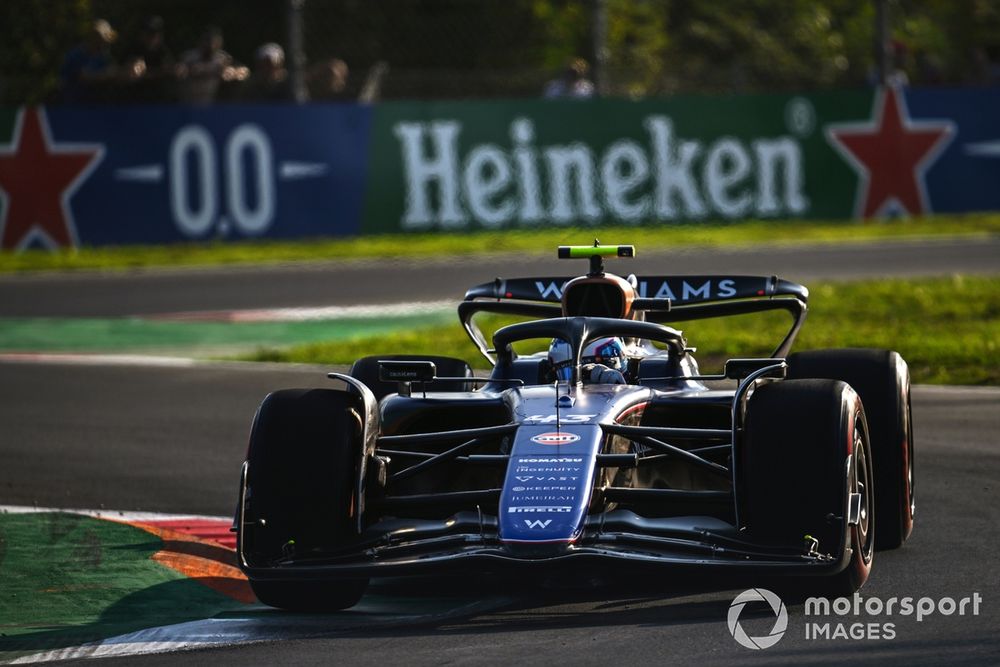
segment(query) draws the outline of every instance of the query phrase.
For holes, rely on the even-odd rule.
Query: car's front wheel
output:
[[[811,595],[846,596],[861,588],[869,576],[874,551],[875,493],[869,438],[864,409],[856,392],[844,382],[829,380],[787,380],[759,386],[748,401],[742,457],[742,518],[751,536],[762,542],[806,549],[815,539],[819,554],[839,555],[846,521],[849,561],[845,569],[832,576],[799,578],[785,584],[789,589]]]
[[[255,579],[250,582],[254,593],[261,602],[270,606],[300,612],[324,612],[335,611],[352,607],[360,601],[368,586],[368,580],[306,581],[276,581]]]
[[[356,462],[361,452],[361,422],[351,397],[343,392],[326,389],[291,389],[273,392],[266,397],[258,410],[251,433],[247,462],[244,520],[240,529],[244,555],[250,566],[279,569],[283,560],[302,558],[343,544],[356,536],[354,498]],[[270,606],[299,611],[317,611],[343,609],[357,604],[365,590],[368,580],[310,581],[261,579],[250,576],[250,585],[259,599]]]
[[[909,369],[905,361],[897,352],[871,349],[831,349],[808,351],[788,356],[788,378],[824,378],[841,380],[847,383],[861,396],[870,430],[875,482],[878,489],[877,510],[879,521],[875,545],[880,549],[897,549],[911,534],[914,522],[915,500],[915,469]]]

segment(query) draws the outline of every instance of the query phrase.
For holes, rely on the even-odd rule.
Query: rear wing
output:
[[[635,310],[642,312],[646,321],[668,323],[735,315],[779,309],[788,311],[795,319],[788,333],[771,355],[776,358],[786,356],[806,316],[809,290],[802,285],[773,276],[685,275],[681,276],[630,276],[637,296]],[[485,312],[543,318],[562,317],[561,303],[563,286],[573,277],[549,277],[499,279],[470,288],[458,309],[459,317],[465,330],[479,350],[491,363],[495,363],[494,350],[490,349],[486,338],[471,319],[476,313]]]

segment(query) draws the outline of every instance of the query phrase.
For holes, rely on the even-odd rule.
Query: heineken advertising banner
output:
[[[0,244],[3,248],[169,242],[207,239],[296,238],[414,231],[496,229],[561,225],[660,224],[748,218],[852,218],[1000,209],[1000,89],[886,90],[810,94],[620,100],[544,100],[386,103],[371,108],[356,105],[173,107],[10,109],[0,112]]]
[[[699,97],[649,100],[535,101],[447,104],[387,104],[376,109],[363,231],[495,228],[577,224],[634,224],[745,218],[847,218],[1000,208],[1000,89],[899,91],[891,89],[792,96]]]

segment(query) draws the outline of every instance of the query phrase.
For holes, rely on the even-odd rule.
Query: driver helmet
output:
[[[581,364],[600,364],[623,373],[627,368],[627,359],[625,345],[621,338],[614,337],[596,339],[585,346],[581,356]],[[571,380],[573,363],[571,346],[565,340],[556,338],[551,342],[548,354],[548,358],[551,363],[557,378],[561,381],[567,381]]]

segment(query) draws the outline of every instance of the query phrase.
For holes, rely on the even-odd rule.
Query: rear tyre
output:
[[[912,532],[915,507],[915,484],[909,372],[907,364],[898,353],[885,350],[853,349],[832,349],[798,353],[788,356],[789,378],[820,378],[839,379],[851,385],[860,396],[865,408],[871,439],[875,484],[878,489],[876,508],[879,520],[876,536],[876,548],[883,550],[899,548]]]
[[[370,389],[378,400],[389,394],[397,392],[398,387],[396,383],[379,381],[378,361],[382,360],[403,361],[429,361],[435,364],[437,377],[473,377],[473,373],[469,364],[460,359],[442,356],[424,355],[381,355],[361,358],[353,364],[349,374],[363,383]],[[439,381],[427,384],[427,391],[472,391],[472,382],[455,381]]]
[[[248,459],[243,534],[244,553],[251,566],[272,567],[277,559],[307,555],[314,550],[335,547],[356,536],[353,513],[356,463],[362,451],[360,418],[353,406],[353,398],[342,392],[324,389],[290,389],[270,393],[260,406],[251,432]],[[367,585],[367,580],[312,582],[251,579],[250,584],[258,598],[267,605],[293,610],[312,611],[343,609],[357,604]]]
[[[807,535],[819,540],[819,553],[839,554],[850,494],[860,494],[861,508],[858,524],[847,526],[850,559],[846,568],[834,576],[795,578],[783,583],[788,592],[835,597],[850,595],[864,585],[870,572],[874,547],[874,489],[869,442],[864,410],[857,394],[843,382],[827,380],[787,380],[759,386],[748,401],[743,452],[743,520],[754,539],[773,544],[804,547]]]

